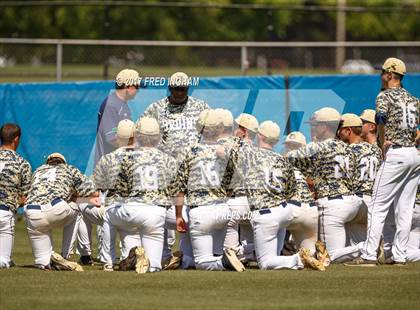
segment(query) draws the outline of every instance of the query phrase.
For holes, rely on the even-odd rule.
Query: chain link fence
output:
[[[143,76],[167,76],[177,70],[181,70],[196,76],[255,75],[278,74],[363,73],[373,73],[373,67],[382,64],[387,57],[395,56],[404,60],[410,72],[420,72],[420,42],[283,42],[191,42],[169,41],[124,41],[78,40],[20,39],[0,39],[0,81],[85,80],[112,79],[121,68],[128,67],[136,68]],[[345,55],[345,63],[337,63],[336,56],[339,51]]]

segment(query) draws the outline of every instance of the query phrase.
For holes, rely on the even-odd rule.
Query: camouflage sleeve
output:
[[[180,161],[179,166],[177,173],[177,174],[174,179],[173,185],[172,185],[176,193],[182,192],[186,193],[187,191],[188,182],[190,170],[189,163],[191,157],[190,153],[192,153],[189,151],[185,153],[184,154],[183,159]]]
[[[107,156],[102,156],[95,168],[92,179],[97,190],[105,191],[110,188],[109,187],[107,176],[108,175],[107,160]]]
[[[286,197],[289,199],[293,196],[297,187],[297,182],[295,176],[294,170],[292,165],[290,165],[286,160],[287,169],[285,169],[284,174],[283,176],[286,181],[285,184],[286,184],[285,193]]]
[[[29,192],[31,184],[32,174],[32,170],[30,164],[25,160],[22,165],[21,172],[21,178],[20,195],[23,196],[27,196]]]
[[[147,109],[146,109],[141,117],[151,117],[157,119],[157,103],[151,103]]]
[[[165,171],[168,182],[167,184],[166,193],[167,197],[171,198],[176,196],[175,195],[177,194],[176,181],[175,181],[177,176],[176,169],[176,160],[172,157],[168,155],[168,160],[167,158],[166,164]]]
[[[349,146],[348,150],[349,156],[349,162],[347,174],[347,178],[344,178],[344,182],[346,185],[346,187],[352,191],[356,191],[356,186],[358,182],[359,173],[358,168],[358,162],[356,153]]]
[[[382,92],[377,96],[376,101],[376,117],[377,123],[386,123],[386,120],[388,116],[388,108],[389,110],[388,101],[386,96],[387,95]]]
[[[95,186],[93,181],[89,178],[80,172],[80,170],[75,167],[71,166],[69,166],[73,176],[73,186],[79,197],[87,197],[91,195],[95,192]]]
[[[320,149],[316,143],[310,143],[304,147],[290,152],[286,155],[288,160],[291,165],[302,172],[307,177],[313,169],[312,168],[314,162],[319,153]]]

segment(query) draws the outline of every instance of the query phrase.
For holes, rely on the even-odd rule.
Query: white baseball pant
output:
[[[263,270],[280,269],[302,269],[304,266],[298,253],[291,256],[284,256],[280,255],[283,248],[286,230],[285,228],[293,221],[293,211],[291,207],[285,204],[278,207],[257,210],[252,212],[252,218],[251,222],[253,227],[254,235],[254,242],[256,255],[259,268]]]
[[[354,219],[358,213],[360,205],[358,204],[358,200],[352,195],[344,196],[319,198],[317,201],[319,218],[319,232],[320,240],[324,242],[331,257],[335,257],[335,251],[340,250],[346,247],[347,234],[346,231],[346,223],[348,223]]]
[[[1,205],[0,208],[0,268],[9,268],[10,266],[14,240],[15,215],[7,206]]]
[[[189,229],[189,207],[183,205],[182,212],[182,216],[184,220],[186,227],[187,233],[179,233],[179,249],[183,254],[181,268],[182,269],[195,268],[194,258],[191,241]],[[176,229],[176,218],[175,207],[173,206],[167,210],[166,214],[166,218],[165,227],[170,230]]]
[[[253,252],[254,252],[253,230],[250,221],[251,213],[248,200],[246,196],[242,196],[229,199],[227,203],[230,209],[231,214],[227,229],[226,235],[224,243],[224,248],[233,248],[240,259],[255,259]]]
[[[113,264],[115,261],[115,244],[116,232],[119,232],[122,244],[122,259],[126,258],[130,249],[136,246],[142,246],[150,262],[149,272],[161,271],[161,262],[163,247],[163,241],[166,209],[163,207],[134,202],[130,202],[125,204],[108,207],[105,213],[103,228],[103,242],[101,254],[101,260],[107,264]]]
[[[372,199],[368,209],[368,222],[367,239],[363,246],[361,257],[367,260],[377,260],[377,250],[383,230],[386,217],[391,205],[394,205],[396,230],[392,250],[393,260],[397,262],[405,262],[407,258],[407,245],[410,232],[413,213],[413,206],[415,202],[416,189],[419,182],[420,172],[420,154],[416,148],[410,147],[392,148],[391,146],[386,155],[386,159],[382,164],[377,174],[374,185]]]
[[[47,205],[25,205],[25,213],[27,229],[35,260],[35,266],[45,267],[50,263],[50,259],[53,249],[52,229],[64,227],[63,231],[62,250],[62,257],[68,257],[70,252],[71,242],[75,235],[76,230],[75,229],[76,222],[79,210],[73,206],[77,206],[74,204],[69,204],[62,200],[60,202],[45,204]]]
[[[218,270],[225,270],[222,263],[223,247],[226,234],[227,225],[229,221],[230,210],[227,204],[223,203],[218,204],[201,206],[193,208],[189,210],[189,217],[190,221],[189,225],[191,241],[196,269],[213,271]]]
[[[288,205],[292,210],[293,218],[291,222],[287,227],[293,238],[298,248],[304,247],[310,250],[313,255],[315,252],[315,244],[318,238],[318,211],[317,207],[315,203],[302,203],[295,201],[289,201]]]
[[[330,253],[331,261],[335,263],[341,263],[349,261],[360,256],[361,254],[361,249],[366,239],[367,213],[367,207],[372,197],[368,195],[355,196],[354,197],[354,202],[357,209],[357,213],[355,217],[349,222],[345,223],[346,241],[345,247],[341,248],[337,248]]]

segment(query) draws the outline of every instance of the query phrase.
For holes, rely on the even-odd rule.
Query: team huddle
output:
[[[352,113],[341,114],[333,108],[325,107],[315,112],[310,119],[311,142],[307,143],[304,135],[297,131],[287,134],[281,153],[274,151],[282,136],[277,122],[268,120],[260,123],[252,114],[242,113],[235,118],[227,109],[213,109],[205,102],[188,95],[188,75],[179,71],[169,78],[169,96],[151,104],[137,121],[133,123],[127,104],[140,90],[140,79],[136,70],[124,69],[116,77],[116,90],[102,103],[98,116],[96,163],[93,175],[88,177],[68,163],[61,153],[50,154],[45,163],[33,172],[29,163],[16,153],[22,131],[16,123],[1,126],[0,174],[0,268],[13,267],[12,255],[16,209],[23,206],[27,229],[36,267],[45,270],[64,270],[83,271],[82,265],[92,265],[92,224],[98,227],[98,258],[105,271],[134,270],[139,273],[178,269],[225,270],[241,272],[254,263],[262,270],[279,269],[299,270],[306,268],[323,271],[332,263],[343,263],[348,266],[375,266],[379,263],[401,265],[420,260],[420,154],[416,147],[419,141],[417,129],[420,123],[420,101],[403,88],[401,82],[405,73],[405,65],[400,59],[388,58],[380,69],[383,89],[376,98],[376,110],[364,110],[360,116]],[[52,229],[64,229],[61,255],[53,251]],[[80,258],[78,263],[70,259],[76,243]],[[179,251],[171,252],[176,236],[178,232]],[[120,239],[120,258],[116,253],[116,234]]]

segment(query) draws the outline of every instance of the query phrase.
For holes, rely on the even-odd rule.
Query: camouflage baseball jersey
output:
[[[419,204],[420,206],[420,184],[417,188],[416,199],[416,204]]]
[[[299,170],[295,169],[294,170],[294,175],[296,180],[296,184],[294,189],[293,190],[293,194],[290,200],[294,200],[303,203],[309,203],[314,201],[314,198],[312,193],[309,188],[308,184],[305,177]]]
[[[95,192],[95,188],[92,181],[81,173],[78,169],[73,166],[65,164],[60,164],[53,166],[45,164],[36,169],[33,175],[31,186],[26,204],[46,205],[56,198],[60,198],[68,202],[75,193],[80,197],[87,197]]]
[[[383,116],[387,119],[386,123],[385,140],[390,141],[395,144],[406,147],[410,147],[415,145],[416,131],[420,121],[420,103],[419,99],[411,95],[404,88],[392,88],[382,91],[376,98],[376,116]]]
[[[318,198],[333,197],[340,195],[347,195],[351,194],[349,186],[350,182],[349,167],[351,158],[346,144],[340,140],[332,139],[328,139],[321,142],[313,142],[302,148],[290,152],[286,155],[294,167],[301,171],[304,175],[313,179]]]
[[[19,198],[23,196],[27,196],[30,187],[32,172],[30,164],[18,154],[12,150],[6,149],[0,149],[0,205],[4,205],[8,207],[14,212],[19,206]]]
[[[169,101],[169,97],[164,98],[150,105],[143,114],[143,116],[156,118],[158,121],[162,135],[162,141],[159,147],[161,150],[175,158],[176,158],[181,154],[183,150],[198,142],[198,134],[196,128],[196,123],[201,112],[209,107],[205,102],[189,96],[187,102],[184,104],[171,104]]]
[[[219,144],[225,147],[225,155],[227,159],[229,159],[224,178],[224,182],[228,184],[228,196],[233,197],[237,197],[246,196],[247,192],[245,182],[248,172],[251,170],[250,165],[252,164],[250,155],[257,149],[253,145],[248,142],[237,137],[233,137],[225,140],[218,139],[218,144]]]
[[[351,169],[350,173],[351,175],[351,180],[350,185],[353,193],[356,193],[368,195],[372,195],[372,190],[375,178],[380,165],[382,160],[382,153],[379,147],[366,142],[359,143],[355,143],[348,146],[350,154],[352,155],[352,159],[353,163],[350,165]]]
[[[239,154],[239,162],[244,157],[248,157],[248,170],[245,176],[244,183],[246,187],[246,191],[251,210],[255,210],[265,208],[277,207],[282,203],[291,198],[294,189],[296,185],[294,170],[290,163],[279,154],[267,149],[259,148],[254,148],[253,153],[243,153]]]
[[[211,144],[197,143],[187,151],[180,165],[175,184],[176,191],[186,193],[186,204],[190,206],[200,206],[218,203],[226,201],[226,189],[227,185],[223,182],[225,174],[227,159],[218,157],[216,151],[219,144]]]
[[[125,147],[121,147],[116,150],[101,157],[101,158],[97,165],[96,165],[94,173],[92,177],[95,184],[96,189],[104,193],[106,193],[105,206],[109,206],[120,200],[120,197],[128,197],[128,188],[126,183],[118,181],[118,177],[122,170],[122,164],[123,158],[125,154],[134,150],[134,148]]]
[[[152,205],[171,206],[173,198],[175,194],[171,186],[176,173],[176,163],[174,159],[165,153],[155,148],[150,148],[140,147],[131,152],[127,152],[124,157],[121,174],[120,178],[122,182],[127,184],[128,192],[128,199],[135,198],[136,201]]]

